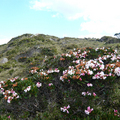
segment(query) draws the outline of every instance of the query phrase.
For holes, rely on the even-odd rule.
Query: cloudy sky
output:
[[[66,37],[78,37],[82,38],[87,37],[96,38],[100,38],[103,36],[114,36],[115,33],[119,33],[120,31],[120,4],[119,0],[0,0],[0,44],[3,44],[8,42],[12,38],[27,33],[36,34],[40,34],[53,35],[61,38]]]

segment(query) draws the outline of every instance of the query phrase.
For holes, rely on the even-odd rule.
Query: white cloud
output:
[[[10,38],[4,37],[6,38],[0,38],[0,45],[5,44],[6,44],[12,39]]]
[[[51,16],[53,17],[60,17],[60,15],[61,14],[57,13],[53,15]]]
[[[42,10],[48,11],[52,11],[56,12],[56,15],[51,16],[54,17],[55,17],[59,14],[63,15],[65,17],[70,20],[74,20],[77,19],[82,18],[85,20],[81,23],[80,27],[80,31],[86,31],[90,33],[88,34],[101,34],[101,36],[104,32],[111,35],[115,33],[120,32],[120,13],[119,0],[35,0],[31,2],[31,9]]]

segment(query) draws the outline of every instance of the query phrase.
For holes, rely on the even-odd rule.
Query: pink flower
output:
[[[61,111],[65,112],[65,110],[68,114],[69,113],[68,109],[70,108],[69,104],[67,107],[65,105],[63,109],[61,106],[60,110],[61,108]]]
[[[90,87],[94,86],[90,83],[88,83],[87,86],[89,87],[92,86]]]
[[[67,81],[70,82],[70,80]]]
[[[39,87],[43,86],[42,85],[42,83],[38,82],[37,82],[36,86]]]
[[[83,81],[81,80],[83,79],[79,78],[80,81]]]
[[[11,93],[15,94],[13,93],[15,93],[15,90],[14,92],[12,88]]]
[[[9,118],[10,120],[10,115],[6,118]]]
[[[49,83],[49,86],[53,85],[53,83]]]
[[[118,111],[114,109],[114,112],[117,113]]]
[[[85,110],[85,113],[89,115],[89,112],[90,114],[93,110],[93,107],[91,110],[89,105],[87,108],[87,110]]]
[[[96,95],[93,91],[93,95],[95,98]]]
[[[82,76],[85,76],[85,73],[81,73]]]

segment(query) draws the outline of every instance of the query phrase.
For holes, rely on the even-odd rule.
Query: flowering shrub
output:
[[[0,83],[0,87],[3,97],[7,103],[12,104],[13,104],[17,101],[20,105],[26,101],[23,99],[27,99],[25,110],[29,110],[32,114],[33,111],[38,111],[40,112],[46,110],[48,105],[50,105],[54,101],[63,113],[62,112],[63,116],[65,112],[70,113],[72,113],[67,116],[71,118],[79,117],[83,118],[91,114],[91,111],[94,115],[95,106],[96,106],[101,103],[100,97],[106,97],[109,93],[108,85],[111,83],[115,82],[120,75],[120,67],[118,63],[120,62],[120,57],[115,50],[113,50],[110,48],[106,48],[102,47],[104,48],[98,48],[94,49],[90,48],[76,49],[65,54],[62,54],[59,58],[53,57],[50,62],[49,60],[45,61],[46,65],[45,68],[49,68],[48,70],[44,70],[37,67],[32,67],[29,71],[30,75],[28,77],[24,78],[20,78],[16,77],[8,80],[9,81],[1,81]],[[29,105],[28,98],[30,98],[35,101]],[[62,107],[60,107],[64,105],[69,105],[66,107],[67,106]],[[91,110],[90,107],[91,106],[93,107]],[[36,112],[33,113],[36,114]],[[86,109],[87,106],[87,111]]]

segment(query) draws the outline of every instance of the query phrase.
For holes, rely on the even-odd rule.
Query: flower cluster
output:
[[[25,89],[23,90],[26,92],[31,90],[31,86],[29,86]]]
[[[113,74],[117,74],[115,75],[120,76],[120,67],[116,68],[115,67],[115,61],[116,59],[118,63],[120,59],[120,56],[119,56],[115,54],[116,52],[112,51],[115,52],[110,54],[112,55],[107,55],[99,56],[98,58],[89,60],[87,61],[84,59],[82,59],[81,58],[83,58],[83,54],[84,56],[84,58],[88,56],[88,53],[90,53],[90,50],[86,51],[79,50],[76,52],[71,52],[68,54],[73,55],[71,54],[76,55],[77,55],[79,59],[80,58],[80,59],[74,60],[73,59],[73,63],[78,64],[74,67],[75,66],[69,66],[68,69],[63,71],[63,76],[60,76],[60,80],[64,82],[65,79],[69,78],[78,79],[83,79],[81,80],[80,81],[84,80],[82,76],[88,75],[89,76],[93,79],[101,79],[105,80],[106,79],[110,76],[116,76]],[[100,52],[100,50],[103,50],[103,53],[106,54],[111,50],[109,49],[110,48],[106,49],[104,47],[102,48],[97,48],[96,51]],[[114,56],[114,58],[115,58],[113,62],[114,63],[108,64],[105,63],[107,62],[104,62],[111,58],[112,60]],[[66,54],[67,56],[69,55],[67,54]],[[115,68],[115,73],[114,71]]]
[[[34,74],[35,73],[39,73],[36,71],[40,68],[36,67],[32,67],[30,71],[29,72],[29,73]]]
[[[82,92],[83,97],[84,96],[88,95],[91,96],[92,94],[88,91],[86,92]],[[94,98],[96,95],[94,91],[93,94]]]
[[[7,90],[4,92],[3,93],[5,101],[6,99],[9,104],[11,101],[11,100],[20,98],[19,97],[19,96],[12,88],[11,90]]]
[[[59,72],[58,68],[54,68],[56,69],[50,69],[46,72],[49,74],[50,73],[57,72],[58,73]]]
[[[19,78],[17,77],[13,78],[8,80],[11,80],[9,81],[13,82]]]
[[[119,113],[117,112],[119,111],[114,109],[114,116],[116,116],[120,117]]]

